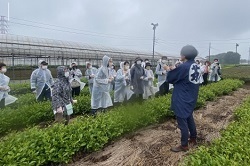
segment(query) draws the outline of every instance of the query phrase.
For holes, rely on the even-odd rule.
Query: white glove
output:
[[[62,107],[58,107],[60,108],[57,108],[56,112],[59,113],[63,113],[63,111]]]
[[[93,74],[89,76],[92,78],[94,78],[95,75]]]
[[[166,74],[166,70],[165,70],[161,73],[165,75]]]
[[[77,102],[77,100],[73,100],[73,104],[76,104]]]
[[[145,77],[141,76],[140,79],[143,79]]]
[[[135,88],[132,86],[130,86],[131,90],[133,90]]]

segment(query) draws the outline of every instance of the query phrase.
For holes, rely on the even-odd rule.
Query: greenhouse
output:
[[[79,65],[84,65],[86,61],[90,61],[96,65],[100,65],[102,57],[105,55],[108,55],[113,58],[114,62],[118,63],[125,60],[132,61],[138,56],[144,59],[148,59],[152,60],[152,52],[146,52],[130,50],[125,50],[113,48],[98,46],[93,46],[79,43],[75,42],[71,42],[56,40],[23,36],[12,35],[6,34],[8,35],[0,35],[0,53],[1,57],[0,61],[3,61],[10,66],[23,65],[37,65],[38,59],[44,59],[49,62],[50,65],[69,65],[72,61],[76,61]],[[162,54],[155,51],[155,59],[158,60],[162,55],[168,56],[170,62],[173,62],[178,59],[178,56],[168,55]]]

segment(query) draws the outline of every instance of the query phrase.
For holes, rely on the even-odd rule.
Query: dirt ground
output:
[[[100,151],[93,153],[70,165],[71,166],[123,166],[127,165],[159,166],[178,165],[187,154],[195,149],[197,147],[191,147],[189,152],[174,153],[169,150],[173,146],[179,145],[180,141],[180,132],[174,119],[171,119],[161,124],[153,125],[136,132],[117,141]],[[232,93],[232,95],[220,97],[215,101],[207,103],[205,107],[195,111],[194,115],[197,127],[199,140],[198,141],[198,146],[202,144],[209,144],[214,139],[220,137],[220,131],[226,128],[228,124],[233,118],[233,111],[243,100],[248,95],[250,95],[250,86],[248,85]]]

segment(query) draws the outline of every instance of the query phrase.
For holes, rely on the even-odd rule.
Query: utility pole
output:
[[[10,13],[9,15],[10,11],[10,6],[8,1],[8,12],[7,21],[5,16],[0,16],[0,34],[7,34],[8,32],[8,27],[9,29],[8,24],[9,19],[10,15],[9,17]]]
[[[155,49],[155,32],[156,28],[158,25],[158,23],[155,24],[153,23],[150,24],[153,25],[153,32],[154,30],[153,37],[153,64],[154,66],[154,61],[155,61],[154,57]]]
[[[250,46],[249,48],[249,55],[248,60],[248,64],[250,64]]]
[[[5,16],[1,16],[0,19],[0,34],[7,34],[8,32],[8,23],[6,19],[5,20]]]
[[[209,43],[209,62],[210,62],[211,50],[211,43]]]
[[[237,52],[237,47],[240,45],[236,43],[236,54]]]

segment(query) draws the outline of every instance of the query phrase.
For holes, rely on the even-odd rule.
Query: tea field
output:
[[[165,121],[173,121],[173,113],[170,109],[170,104],[171,94],[161,97],[151,99],[146,101],[142,104],[136,103],[132,103],[127,105],[123,105],[111,108],[105,113],[100,113],[95,117],[89,116],[90,106],[90,97],[88,89],[83,90],[80,96],[76,98],[78,102],[74,107],[74,114],[69,125],[57,124],[53,123],[54,117],[52,113],[50,102],[38,103],[34,100],[34,95],[30,93],[28,84],[13,85],[11,87],[13,95],[19,98],[17,102],[0,111],[0,165],[54,165],[72,163],[88,154],[98,151],[107,146],[112,142],[151,125],[156,125]],[[215,101],[221,96],[230,95],[244,85],[243,81],[235,79],[225,79],[217,83],[210,84],[200,88],[196,109],[205,107],[208,101]],[[186,163],[195,163],[192,156]],[[196,162],[201,162],[206,161],[205,159],[200,159]],[[200,155],[198,151],[193,155]],[[171,127],[167,130],[174,131]],[[239,121],[245,118],[238,118]],[[248,139],[246,137],[243,141]],[[245,116],[246,113],[241,116]]]

